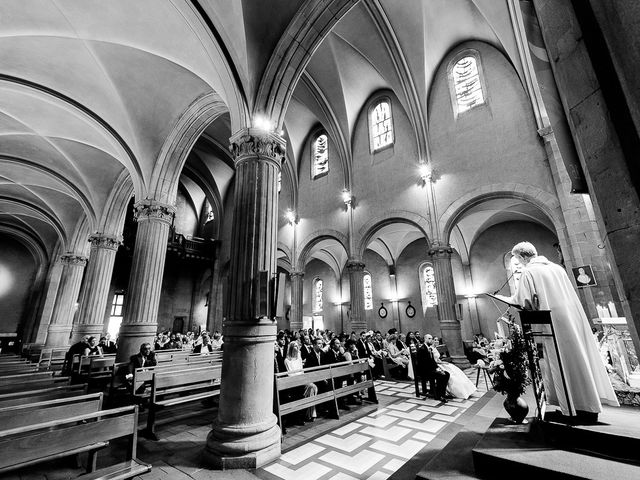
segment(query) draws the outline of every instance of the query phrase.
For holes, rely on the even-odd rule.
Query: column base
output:
[[[363,331],[368,331],[367,323],[365,322],[352,322],[350,326],[350,331],[348,332],[355,331],[358,335]]]
[[[469,361],[465,356],[451,356],[450,359],[451,363],[452,363],[457,366],[461,369],[469,368],[472,366]]]
[[[205,461],[214,468],[223,470],[230,469],[250,469],[259,468],[278,458],[281,454],[281,432],[276,423],[275,415],[266,424],[233,426],[223,426],[216,422],[208,436],[204,456]]]
[[[73,326],[71,341],[71,344],[77,343],[85,336],[94,336],[98,338],[102,335],[104,324],[77,324]]]
[[[144,343],[151,343],[153,349],[155,337],[157,332],[157,323],[139,323],[135,324],[121,324],[117,345],[116,362],[128,361],[132,355],[139,353],[141,344]]]
[[[49,324],[49,326],[45,343],[45,347],[49,348],[52,347],[65,347],[69,346],[69,340],[72,328],[72,324],[66,325]]]

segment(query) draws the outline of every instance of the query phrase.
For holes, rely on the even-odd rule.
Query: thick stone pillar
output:
[[[303,325],[303,284],[304,272],[298,271],[292,271],[290,275],[291,281],[291,300],[290,323],[290,330],[295,331],[301,329]]]
[[[428,253],[432,260],[434,271],[436,287],[438,298],[437,308],[441,331],[442,338],[446,344],[453,363],[460,366],[470,366],[464,352],[461,334],[461,326],[456,315],[456,297],[451,264],[451,255],[453,251],[450,246],[446,245],[433,244]]]
[[[72,339],[72,343],[79,342],[84,335],[100,336],[104,329],[104,318],[116,253],[122,240],[119,236],[96,233],[90,236],[91,247],[78,314],[78,323],[74,325]]]
[[[175,214],[175,207],[149,199],[144,199],[134,205],[134,217],[138,224],[131,271],[127,290],[124,302],[124,316],[120,331],[117,357],[117,361],[127,361],[130,356],[139,351],[140,344],[144,342],[151,342],[157,331],[157,314],[159,305],[162,281],[166,256],[169,229]]]
[[[273,412],[273,348],[277,328],[264,293],[264,280],[270,280],[276,271],[277,225],[278,200],[277,189],[277,177],[285,152],[285,142],[280,136],[251,128],[241,130],[230,139],[236,166],[234,208],[227,300],[227,317],[223,330],[225,341],[223,360],[219,413],[207,440],[205,458],[217,468],[257,468],[280,456],[280,430]]]
[[[69,339],[72,328],[74,309],[78,296],[85,267],[87,263],[87,258],[81,255],[69,254],[65,254],[60,257],[60,262],[63,267],[57,296],[51,321],[48,328],[48,332],[45,344],[46,347],[60,347],[69,345]]]
[[[364,306],[364,286],[363,284],[365,264],[356,260],[349,260],[346,265],[349,273],[350,295],[351,306],[350,315],[350,325],[347,331],[349,332],[353,331],[360,332],[367,329],[367,324]]]

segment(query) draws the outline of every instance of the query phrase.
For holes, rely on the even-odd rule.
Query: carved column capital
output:
[[[543,140],[548,141],[549,141],[551,136],[554,134],[553,128],[550,125],[545,127],[538,129],[537,133]]]
[[[364,271],[365,267],[365,265],[363,262],[355,260],[349,260],[346,265],[346,267],[349,271],[350,272],[359,272]]]
[[[67,254],[61,255],[60,262],[64,265],[82,267],[84,268],[87,264],[87,257],[81,255],[73,254]]]
[[[230,149],[237,165],[247,160],[257,158],[276,162],[278,166],[281,166],[286,153],[286,141],[279,135],[272,132],[268,132],[255,128],[247,128],[239,131],[230,138]]]
[[[444,258],[449,259],[453,252],[453,248],[449,245],[435,243],[431,245],[431,246],[427,252],[429,256],[437,258]]]
[[[294,271],[290,272],[290,274],[291,279],[293,279],[297,277],[299,278],[303,278],[304,276],[304,271]]]
[[[155,221],[169,225],[171,225],[175,215],[176,210],[175,206],[163,203],[150,199],[145,199],[134,204],[134,218],[137,222],[148,221]]]
[[[96,232],[96,233],[89,236],[88,240],[91,244],[91,248],[112,250],[117,251],[118,247],[122,244],[123,238],[119,235],[108,235]]]

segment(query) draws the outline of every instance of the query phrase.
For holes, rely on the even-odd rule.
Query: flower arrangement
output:
[[[489,373],[493,374],[493,389],[498,392],[504,394],[517,397],[525,393],[526,388],[531,382],[528,373],[528,359],[525,340],[520,326],[513,322],[507,321],[509,325],[509,335],[503,345],[498,351],[497,356],[491,362],[489,366]]]

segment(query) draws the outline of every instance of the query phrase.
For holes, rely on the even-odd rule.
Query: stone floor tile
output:
[[[371,468],[386,457],[382,454],[368,450],[364,450],[356,455],[347,455],[337,452],[329,452],[323,455],[318,459],[322,461],[346,471],[360,475]]]

